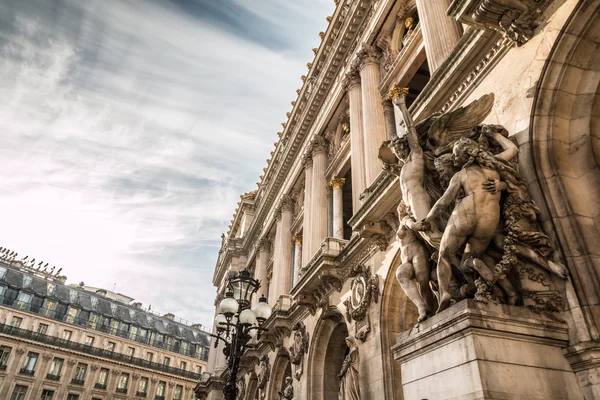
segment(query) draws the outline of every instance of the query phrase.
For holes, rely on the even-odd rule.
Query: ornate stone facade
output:
[[[271,284],[263,287],[275,312],[265,324],[268,331],[243,360],[245,399],[276,398],[289,386],[286,377],[292,377],[293,398],[316,400],[342,398],[381,399],[508,398],[580,399],[600,397],[600,273],[600,255],[595,244],[600,238],[600,146],[598,142],[600,103],[599,0],[339,0],[295,102],[271,162],[245,210],[239,207],[217,262],[213,282],[221,294],[227,271],[249,268],[260,278],[273,271]],[[198,394],[211,399],[220,399],[219,384],[226,374],[223,357],[216,351],[208,364],[213,376],[199,386]],[[277,218],[279,204],[287,204],[289,195],[296,200],[291,219]],[[263,239],[272,241],[269,249],[254,244]],[[265,384],[264,369],[267,358],[271,376]],[[240,235],[240,220],[249,221]]]

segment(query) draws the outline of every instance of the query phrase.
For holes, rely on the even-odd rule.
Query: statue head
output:
[[[291,376],[287,376],[285,380],[286,385],[292,385],[292,383],[293,381]]]
[[[414,19],[412,17],[408,17],[405,21],[405,26],[407,30],[409,30],[413,29],[414,23]]]
[[[434,164],[440,178],[440,183],[445,189],[448,185],[450,180],[456,171],[454,164],[454,160],[452,154],[447,153],[440,156],[434,160]]]
[[[402,137],[396,137],[390,142],[389,146],[396,157],[402,162],[406,161],[410,153],[410,149],[406,135]]]
[[[460,139],[456,141],[453,147],[452,155],[452,159],[455,167],[462,168],[466,165],[472,163],[472,162],[478,151],[478,144],[474,141],[468,138],[461,137]]]
[[[353,348],[357,347],[356,343],[354,338],[350,336],[347,336],[345,340],[347,346],[352,349]]]

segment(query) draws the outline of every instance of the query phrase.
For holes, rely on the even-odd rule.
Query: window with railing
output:
[[[60,358],[54,358],[52,361],[50,369],[47,375],[47,379],[54,380],[58,381],[60,378],[64,362],[64,359]]]
[[[34,375],[35,366],[36,366],[39,355],[38,353],[33,352],[29,352],[26,357],[25,360],[24,364],[20,371],[20,373],[27,375]]]
[[[74,384],[79,385],[83,385],[85,381],[85,377],[87,370],[87,364],[79,363],[78,364],[75,373],[74,377],[72,379],[71,383]]]
[[[11,321],[10,325],[13,327],[18,328],[20,327],[23,320],[23,318],[17,316],[13,316],[11,320]]]
[[[136,396],[142,397],[146,397],[148,386],[148,378],[146,377],[141,377],[138,383],[137,392],[136,391]]]
[[[8,361],[9,358],[12,350],[12,348],[7,346],[0,346],[0,370],[6,370]]]
[[[127,393],[128,386],[129,380],[129,374],[125,373],[122,373],[119,377],[116,392],[121,393]]]
[[[48,325],[43,323],[39,323],[38,326],[37,332],[42,334],[46,334],[48,330],[49,326]]]

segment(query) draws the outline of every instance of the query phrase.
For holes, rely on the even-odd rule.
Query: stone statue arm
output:
[[[394,99],[394,103],[399,110],[403,118],[406,128],[407,140],[411,151],[411,155],[416,156],[423,157],[423,150],[419,142],[418,135],[414,121],[407,108],[406,103],[406,94],[407,90],[400,90],[398,94]]]
[[[349,354],[348,354],[344,360],[341,370],[337,377],[340,379],[345,375],[347,371],[351,366],[354,362],[356,354],[354,349],[352,349]]]
[[[462,180],[464,173],[464,169],[455,174],[450,181],[448,187],[445,192],[440,198],[433,206],[427,216],[422,222],[421,228],[430,229],[431,225],[442,211],[452,204],[456,199],[462,187]]]
[[[502,148],[504,152],[494,155],[497,158],[504,161],[509,161],[516,157],[518,153],[518,147],[510,140],[502,135],[498,132],[495,132],[489,136],[498,143]]]

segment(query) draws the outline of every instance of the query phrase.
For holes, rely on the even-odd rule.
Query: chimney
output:
[[[166,313],[168,314],[164,314],[162,317],[168,320],[169,320],[173,321],[175,316],[175,315],[171,313]]]
[[[141,309],[140,308],[142,307],[142,303],[140,302],[135,302],[131,304],[133,305],[132,306],[135,308]]]
[[[107,291],[104,289],[99,289],[96,291],[96,295],[97,294],[102,297],[106,297]]]

